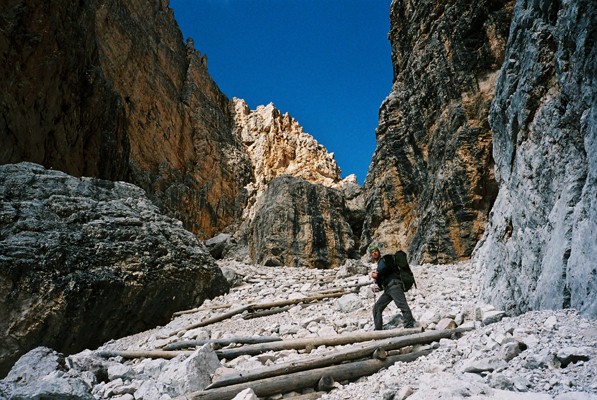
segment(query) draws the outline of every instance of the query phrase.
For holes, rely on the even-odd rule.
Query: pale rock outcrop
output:
[[[91,178],[77,178],[30,163],[0,165],[0,337],[0,375],[4,375],[20,356],[34,347],[42,345],[67,353],[98,345],[110,339],[147,329],[168,322],[173,312],[198,306],[205,300],[226,293],[229,285],[205,247],[176,220],[162,215],[141,189],[129,183],[108,181]]]
[[[332,153],[328,153],[324,146],[320,144],[310,135],[305,133],[301,125],[287,113],[283,114],[271,103],[265,106],[259,106],[254,110],[250,110],[245,100],[234,98],[232,102],[234,107],[235,132],[241,139],[247,149],[255,177],[256,192],[263,192],[267,184],[277,176],[290,175],[304,180],[314,184],[319,184],[329,187],[338,187],[341,181],[339,168]]]
[[[81,375],[70,373],[64,355],[46,347],[37,347],[24,355],[17,361],[8,374],[0,383],[0,398],[7,399],[70,399],[93,400],[94,398],[91,392],[92,384],[96,383],[95,379],[87,380]],[[88,375],[95,376],[90,371]]]
[[[512,313],[519,313],[536,309],[576,308],[585,316],[597,319],[597,43],[597,4],[591,0],[565,1],[517,1],[505,63],[502,67],[489,119],[494,133],[494,154],[499,191],[485,234],[473,257],[482,273],[482,293],[486,300]]]
[[[473,2],[458,0],[445,1],[425,0],[421,1],[393,1],[391,5],[389,38],[392,46],[392,61],[394,69],[394,81],[391,93],[380,106],[377,145],[365,184],[367,213],[361,238],[361,253],[372,241],[384,245],[382,251],[406,250],[415,262],[445,263],[469,257],[484,231],[488,214],[497,193],[497,187],[493,176],[492,135],[486,119],[494,92],[495,82],[503,61],[514,0],[489,1],[485,0]]]

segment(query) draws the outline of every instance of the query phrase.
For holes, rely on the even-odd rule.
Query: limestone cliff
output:
[[[327,268],[341,265],[348,258],[356,258],[356,252],[353,232],[346,218],[347,210],[345,199],[340,191],[317,184],[313,184],[293,176],[283,175],[271,181],[265,193],[257,200],[255,215],[250,222],[248,239],[250,258],[260,264],[268,266],[282,266]]]
[[[408,251],[413,261],[441,263],[468,258],[484,231],[488,214],[498,190],[493,175],[492,134],[486,118],[494,95],[495,82],[503,60],[514,1],[484,0],[473,2],[459,0],[441,1],[424,0],[420,1],[394,0],[390,11],[392,58],[394,69],[394,81],[391,93],[380,106],[377,145],[365,184],[367,214],[361,239],[361,251],[371,242],[381,243],[386,251],[402,248]]]
[[[474,254],[474,259],[484,275],[482,289],[485,299],[500,307],[515,313],[536,309],[576,308],[585,316],[597,318],[597,4],[591,0],[568,1],[517,1],[510,39],[490,115],[490,121],[494,134],[494,154],[499,191],[485,234]]]
[[[233,121],[228,101],[208,74],[206,58],[194,50],[192,41],[185,45],[167,1],[157,0],[62,2],[7,0],[0,7],[0,63],[3,67],[0,82],[2,94],[0,128],[0,164],[31,161],[78,176],[93,176],[111,180],[125,180],[141,186],[160,207],[183,221],[185,227],[201,237],[211,236],[239,218],[246,196],[244,186],[252,179],[247,155],[242,145],[232,133]]]
[[[237,235],[248,247],[251,261],[271,265],[312,266],[321,268],[340,265],[347,258],[355,256],[355,243],[357,239],[354,232],[359,232],[362,224],[361,205],[358,200],[363,196],[354,176],[341,180],[339,167],[331,154],[310,135],[306,133],[298,122],[288,114],[283,114],[271,104],[251,110],[243,100],[233,99],[234,106],[235,132],[246,147],[254,174],[255,179],[247,188],[249,198],[243,214],[243,220]]]
[[[233,98],[234,110],[235,132],[241,139],[247,149],[256,179],[256,191],[263,191],[265,187],[273,178],[283,175],[291,175],[305,180],[312,183],[321,184],[328,187],[338,187],[341,181],[340,170],[334,158],[333,153],[330,153],[309,134],[305,132],[300,124],[287,113],[283,114],[271,103],[266,106],[259,106],[254,110],[250,110],[245,101],[241,99]]]

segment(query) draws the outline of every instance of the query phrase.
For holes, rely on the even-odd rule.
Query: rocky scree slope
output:
[[[419,324],[430,331],[456,325],[475,327],[461,338],[445,339],[424,347],[434,349],[429,355],[408,363],[401,362],[355,382],[336,382],[329,393],[317,393],[311,388],[284,394],[284,399],[311,393],[311,397],[331,400],[352,398],[365,400],[450,398],[455,399],[500,399],[583,400],[596,398],[595,372],[597,368],[597,322],[580,317],[575,310],[530,312],[513,318],[476,300],[478,277],[472,264],[467,262],[453,265],[430,265],[412,266],[419,286],[408,293],[408,299]],[[375,298],[366,275],[370,267],[354,260],[335,270],[295,268],[275,269],[244,264],[230,260],[220,260],[218,264],[235,285],[229,293],[205,302],[201,307],[179,315],[166,325],[142,333],[107,342],[98,351],[153,350],[185,340],[256,336],[279,337],[284,339],[330,337],[368,331],[372,328],[371,308]],[[248,371],[289,361],[298,361],[311,355],[324,355],[334,349],[324,346],[313,348],[309,354],[302,350],[286,350],[219,360],[212,348],[208,345],[171,359],[148,359],[100,358],[95,351],[87,350],[65,358],[49,349],[39,348],[25,356],[0,384],[0,393],[26,396],[31,393],[77,394],[81,398],[132,400],[137,399],[170,399],[197,390],[226,373]],[[245,313],[203,327],[187,328],[201,321],[223,314],[233,307],[285,299],[298,299],[331,288],[356,283],[367,283],[356,293],[303,305],[298,304],[281,313],[254,318]],[[385,328],[401,328],[402,322],[393,303],[384,313]],[[256,399],[249,388],[235,399]],[[267,397],[281,399],[283,394]]]

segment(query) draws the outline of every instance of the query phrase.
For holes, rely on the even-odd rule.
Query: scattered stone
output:
[[[560,394],[573,392],[597,395],[597,387],[594,383],[597,364],[597,336],[590,334],[578,334],[579,330],[589,333],[597,328],[597,321],[583,319],[573,310],[531,312],[515,317],[506,317],[490,325],[483,325],[475,316],[500,311],[480,302],[472,305],[470,297],[457,297],[461,293],[474,293],[475,271],[473,263],[459,263],[438,274],[436,265],[417,266],[419,288],[407,292],[407,298],[415,317],[464,315],[464,326],[476,327],[473,331],[426,346],[411,346],[400,349],[401,353],[434,348],[429,355],[408,363],[398,363],[371,376],[361,378],[355,382],[334,382],[332,391],[322,396],[322,400],[379,400],[406,397],[416,399],[438,398],[442,395],[489,399],[551,399]],[[66,358],[49,350],[45,352],[52,361],[43,371],[47,382],[67,376],[85,384],[89,393],[96,398],[174,398],[191,390],[190,381],[203,380],[202,386],[225,374],[252,370],[285,362],[295,362],[306,356],[324,354],[333,349],[323,346],[301,350],[287,350],[218,361],[209,346],[204,346],[207,358],[202,360],[181,356],[171,359],[99,359],[90,349]],[[294,307],[286,312],[253,319],[228,319],[212,325],[185,331],[209,339],[237,336],[279,336],[286,339],[337,335],[345,331],[371,330],[371,312],[374,299],[354,293],[363,306],[350,312],[341,312],[336,307],[337,299],[329,299]],[[267,293],[268,301],[283,299],[299,291],[303,296],[360,281],[361,276],[338,277],[334,270],[284,269],[284,274],[263,274],[261,269],[230,260],[219,260],[219,266],[233,269],[250,282],[233,288],[225,295],[216,297],[209,302],[210,306],[264,302],[263,293]],[[163,327],[106,343],[99,350],[152,349],[172,332],[208,317],[228,312],[230,307],[219,309],[206,309],[179,316]],[[402,327],[401,313],[391,302],[384,312],[384,321],[388,328]],[[15,384],[0,380],[0,396],[10,397]],[[544,323],[552,316],[556,317],[558,329],[547,329]],[[562,369],[561,362],[583,355],[589,359],[569,363]],[[277,395],[269,399],[303,395],[306,391]],[[447,286],[445,280],[459,277]],[[202,371],[204,378],[196,377],[197,370]]]

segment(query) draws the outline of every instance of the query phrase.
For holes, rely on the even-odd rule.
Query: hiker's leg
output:
[[[382,315],[383,311],[392,300],[392,298],[385,290],[383,294],[382,294],[374,305],[373,310],[373,315],[375,330],[383,330],[383,319]]]
[[[389,285],[384,294],[386,293],[391,296],[395,303],[397,307],[401,310],[404,320],[405,327],[412,327],[415,321],[411,311],[400,283]]]

